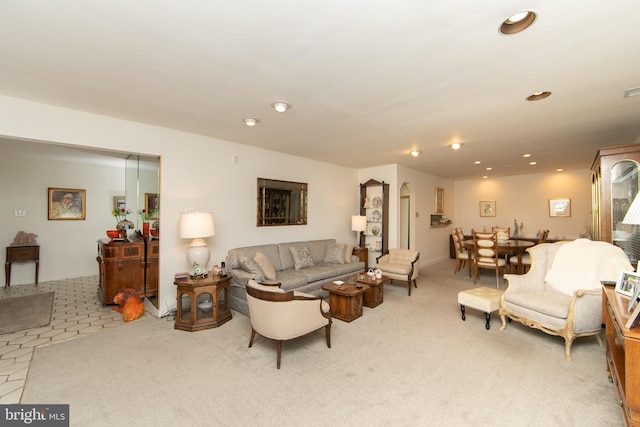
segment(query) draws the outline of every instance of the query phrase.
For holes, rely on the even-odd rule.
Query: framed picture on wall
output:
[[[126,210],[126,197],[124,196],[114,196],[114,209],[120,211],[124,209]]]
[[[561,198],[557,199],[549,199],[549,217],[571,217],[571,200],[568,198]]]
[[[149,213],[150,211],[149,219],[154,219],[154,220],[158,219],[159,207],[159,198],[158,194],[154,193],[145,193],[145,212]]]
[[[82,189],[48,188],[48,220],[85,220],[86,212],[86,190]]]
[[[435,190],[435,198],[434,205],[435,213],[441,214],[444,213],[444,189],[442,188],[436,187]]]
[[[481,201],[479,202],[480,214],[481,217],[495,217],[496,215],[496,201],[494,200],[492,201]]]

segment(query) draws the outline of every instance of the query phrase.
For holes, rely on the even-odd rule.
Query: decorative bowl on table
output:
[[[118,238],[119,236],[119,231],[117,230],[107,230],[106,233],[109,238],[114,239]]]

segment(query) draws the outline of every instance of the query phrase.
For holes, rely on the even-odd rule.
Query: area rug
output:
[[[48,325],[51,321],[55,292],[42,293],[4,299],[0,299],[0,334],[4,334]]]

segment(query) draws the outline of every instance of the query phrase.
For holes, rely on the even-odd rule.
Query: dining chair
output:
[[[474,246],[475,268],[474,286],[479,276],[480,269],[493,269],[496,273],[496,287],[499,288],[499,270],[502,268],[506,274],[507,261],[504,259],[499,257],[498,248],[497,233],[474,232],[473,236]]]
[[[521,255],[522,267],[522,272],[526,273],[531,266],[531,257],[528,252]],[[514,255],[509,258],[510,273],[514,273],[519,265],[518,261],[518,257]],[[548,237],[549,229],[541,231],[538,239],[537,244],[545,243]]]
[[[494,227],[496,226],[492,227],[492,232],[497,233],[497,236],[498,240],[507,240],[509,239],[511,235],[510,231],[510,227]]]
[[[473,253],[467,250],[464,245],[464,236],[463,232],[461,228],[458,227],[451,230],[452,239],[455,251],[456,261],[454,272],[455,275],[465,266],[467,262],[472,262],[473,257]],[[469,277],[471,275],[469,269]]]

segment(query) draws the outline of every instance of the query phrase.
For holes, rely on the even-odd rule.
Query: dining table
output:
[[[518,259],[517,274],[523,274],[522,253],[528,248],[537,244],[533,241],[516,239],[511,239],[507,240],[498,240],[497,249],[499,253],[508,254],[515,253]],[[474,242],[472,238],[464,241],[465,247],[470,254],[474,252]],[[472,264],[475,257],[471,258],[468,263],[469,267],[469,275],[472,276]]]

